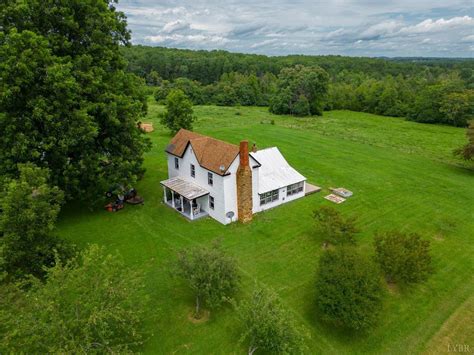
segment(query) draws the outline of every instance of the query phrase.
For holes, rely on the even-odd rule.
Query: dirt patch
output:
[[[438,233],[434,235],[433,238],[434,240],[439,241],[444,241],[445,238],[444,237],[441,233]]]
[[[210,317],[210,311],[206,310],[201,310],[200,314],[201,313],[199,318],[195,318],[195,311],[193,308],[188,314],[188,320],[194,324],[199,324],[204,323],[208,321]]]

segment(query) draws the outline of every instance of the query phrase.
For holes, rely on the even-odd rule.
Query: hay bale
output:
[[[144,132],[149,133],[154,131],[153,123],[140,123],[140,130],[141,128]]]

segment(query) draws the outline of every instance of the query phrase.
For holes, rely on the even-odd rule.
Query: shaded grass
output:
[[[169,133],[159,126],[157,115],[163,108],[150,101],[149,121],[155,122],[156,131],[149,135],[153,142],[153,148],[146,156],[145,163],[147,174],[137,187],[146,202],[144,206],[129,207],[115,214],[69,206],[62,213],[58,228],[61,235],[81,245],[94,242],[120,251],[132,266],[143,269],[147,274],[147,289],[151,296],[146,327],[152,335],[143,350],[150,353],[242,353],[246,348],[238,344],[239,332],[236,316],[230,306],[211,313],[208,323],[194,324],[187,319],[194,297],[184,284],[169,273],[169,265],[180,248],[208,244],[216,238],[222,238],[223,247],[238,259],[243,279],[239,298],[250,294],[255,280],[275,289],[286,306],[311,333],[308,345],[313,353],[415,353],[424,351],[446,322],[474,293],[473,273],[474,269],[474,173],[452,157],[452,150],[464,143],[464,130],[451,127],[418,124],[397,119],[347,111],[329,111],[321,118],[296,119],[292,117],[270,115],[265,108],[200,106],[194,109],[198,118],[194,130],[234,143],[246,138],[261,147],[278,146],[288,161],[312,183],[325,187],[322,192],[256,215],[252,224],[223,226],[211,219],[203,219],[192,223],[162,204],[162,190],[158,182],[167,177],[164,149],[170,138]],[[321,245],[313,235],[312,210],[321,205],[331,203],[323,199],[329,186],[342,186],[354,191],[354,196],[345,203],[336,207],[345,214],[359,216],[358,224],[363,232],[358,236],[360,247],[368,254],[372,253],[372,237],[375,232],[391,229],[419,232],[431,241],[436,272],[425,284],[395,293],[388,293],[384,315],[377,328],[364,335],[356,335],[328,327],[319,321],[314,308],[314,281]]]

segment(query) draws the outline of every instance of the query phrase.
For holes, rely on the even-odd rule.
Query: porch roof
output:
[[[160,182],[162,185],[172,190],[187,199],[190,200],[209,194],[209,191],[192,182],[183,179],[179,177],[175,177]]]

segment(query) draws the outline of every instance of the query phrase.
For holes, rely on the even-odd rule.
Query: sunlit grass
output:
[[[58,228],[61,235],[81,245],[92,242],[107,246],[111,250],[118,249],[130,265],[144,270],[151,299],[146,327],[151,335],[143,350],[149,353],[243,353],[246,349],[238,344],[239,331],[234,312],[230,307],[212,313],[209,322],[198,324],[190,323],[187,316],[193,305],[192,294],[180,280],[172,278],[167,268],[180,248],[207,244],[219,237],[225,249],[238,259],[243,278],[240,297],[248,296],[255,281],[274,288],[285,304],[312,334],[308,344],[313,353],[414,353],[424,351],[428,344],[444,344],[430,339],[438,336],[443,325],[474,293],[474,172],[452,157],[452,150],[464,143],[464,130],[458,128],[418,124],[399,119],[346,111],[327,112],[324,116],[300,119],[270,115],[265,108],[242,107],[236,108],[208,106],[196,107],[195,131],[235,143],[247,138],[261,147],[278,146],[289,162],[311,182],[324,188],[322,192],[257,215],[251,224],[223,226],[211,219],[200,220],[192,223],[162,204],[162,189],[158,183],[167,177],[164,149],[171,135],[159,125],[158,113],[163,109],[150,101],[148,121],[155,123],[156,131],[149,135],[153,142],[153,149],[145,156],[146,176],[136,187],[145,200],[145,206],[128,206],[117,214],[68,206],[61,217]],[[328,187],[346,187],[354,192],[354,196],[345,203],[336,207],[345,214],[358,216],[362,232],[359,237],[360,247],[368,254],[372,253],[372,236],[376,231],[395,229],[418,232],[431,240],[436,271],[426,284],[388,294],[384,315],[377,328],[364,335],[348,334],[326,326],[318,320],[314,310],[314,278],[322,244],[313,236],[312,209],[330,203],[323,199]],[[474,337],[461,332],[449,333],[452,341],[474,342]]]

